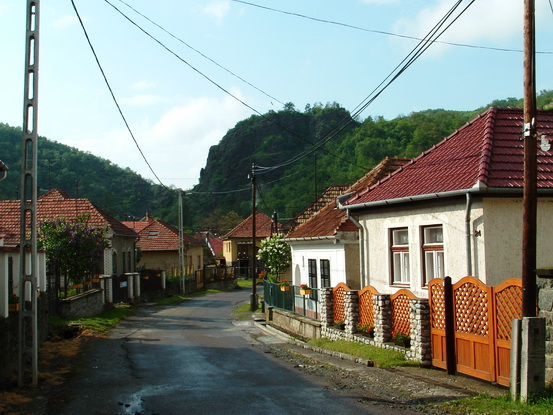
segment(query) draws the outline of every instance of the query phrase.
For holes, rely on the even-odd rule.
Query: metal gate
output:
[[[451,287],[451,293],[443,279],[434,279],[428,284],[429,296],[432,355],[432,364],[437,367],[447,369],[447,344],[451,344],[455,352],[455,371],[509,387],[511,336],[511,327],[513,318],[520,318],[522,313],[522,285],[520,279],[510,279],[496,287],[491,287],[472,277],[465,277]],[[446,337],[446,323],[449,314],[453,327],[453,339],[449,341]],[[446,310],[447,295],[451,296],[452,310]]]

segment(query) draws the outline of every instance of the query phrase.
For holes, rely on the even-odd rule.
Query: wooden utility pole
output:
[[[537,146],[535,71],[535,0],[525,0],[524,9],[524,134],[524,184],[523,207],[523,236],[522,259],[522,317],[535,317],[537,304],[536,275],[536,263],[537,199]]]

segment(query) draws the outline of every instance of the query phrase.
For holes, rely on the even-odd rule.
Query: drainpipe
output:
[[[350,215],[350,209],[346,209],[347,217],[354,225],[358,227],[359,231],[360,259],[361,286],[362,289],[366,286],[365,269],[365,231],[363,227],[354,217]]]
[[[465,219],[466,241],[466,255],[467,261],[466,265],[467,265],[466,273],[467,277],[472,275],[472,257],[471,240],[472,236],[471,231],[471,217],[472,197],[471,193],[467,191],[466,196],[466,208]]]

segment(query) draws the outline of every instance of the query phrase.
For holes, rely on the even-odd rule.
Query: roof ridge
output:
[[[487,117],[486,124],[484,131],[484,137],[482,145],[482,151],[478,174],[478,181],[487,186],[489,175],[489,170],[492,158],[493,138],[497,114],[500,109],[496,107],[491,107],[484,113],[479,115],[479,117]]]

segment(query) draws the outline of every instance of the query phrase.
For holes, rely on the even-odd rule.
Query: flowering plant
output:
[[[283,279],[283,280],[279,282],[279,286],[281,287],[288,286],[290,285],[288,281],[285,279]]]
[[[405,334],[398,329],[397,329],[392,332],[392,338],[395,343],[401,344],[405,341],[410,340],[410,336],[409,336],[406,334]]]
[[[14,292],[9,298],[9,304],[18,304],[19,302],[19,298]]]
[[[356,327],[358,332],[364,332],[369,333],[369,334],[374,332],[374,326],[370,326],[367,324],[358,324]]]
[[[291,248],[284,240],[284,234],[278,234],[271,237],[263,239],[260,243],[260,246],[258,251],[257,258],[265,264],[272,274],[279,275],[288,268],[291,262]]]
[[[300,289],[305,290],[307,290],[311,288],[307,285],[309,284],[300,284]]]

